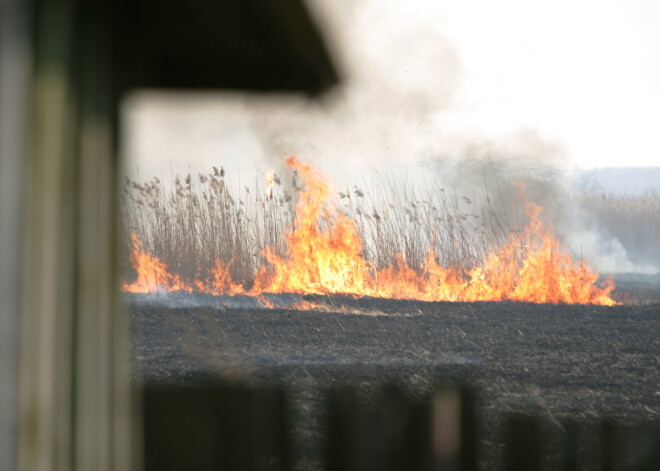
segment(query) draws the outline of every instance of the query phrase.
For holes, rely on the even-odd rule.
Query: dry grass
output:
[[[157,177],[144,183],[126,179],[123,188],[122,218],[125,226],[125,247],[130,250],[130,233],[137,235],[143,248],[166,263],[171,271],[188,280],[207,273],[217,260],[230,267],[231,278],[247,287],[251,286],[257,268],[266,263],[261,250],[273,246],[280,255],[286,252],[283,235],[295,222],[295,207],[299,185],[296,174],[282,183],[276,176],[271,192],[257,184],[237,190],[230,188],[223,170],[214,168],[212,173],[174,178],[170,185],[164,185]],[[520,230],[527,222],[521,215],[515,223],[507,219],[505,207],[516,207],[518,216],[524,213],[521,201],[503,201],[502,195],[464,195],[454,189],[441,186],[438,182],[423,182],[416,185],[381,177],[337,193],[333,208],[353,219],[364,242],[363,257],[378,268],[391,265],[400,251],[410,267],[420,270],[430,247],[434,250],[439,264],[469,269],[482,262],[486,254],[506,242],[511,232]],[[660,198],[653,196],[627,197],[584,193],[578,199],[582,206],[608,234],[618,238],[634,259],[660,264]]]
[[[272,192],[257,185],[237,191],[229,187],[224,171],[214,168],[212,173],[174,178],[169,190],[157,177],[145,183],[126,179],[123,188],[122,217],[125,229],[125,248],[130,251],[130,233],[137,235],[143,248],[166,263],[170,270],[189,280],[207,272],[217,259],[229,265],[232,278],[246,286],[250,286],[257,268],[265,263],[261,250],[267,246],[275,247],[280,254],[286,250],[282,235],[294,222],[298,183],[296,173],[290,181],[282,182],[276,177]],[[509,232],[489,203],[458,194],[435,183],[414,187],[387,179],[365,182],[362,189],[355,187],[349,191],[339,192],[333,207],[353,219],[364,242],[363,257],[379,268],[393,264],[396,253],[401,252],[410,266],[420,269],[431,246],[441,264],[468,268],[479,262],[489,250],[505,241]]]
[[[342,211],[355,221],[365,244],[365,257],[379,268],[391,265],[396,253],[404,254],[405,259],[412,267],[421,268],[430,247],[434,250],[440,264],[444,266],[471,267],[482,261],[486,253],[505,242],[509,233],[488,201],[479,201],[442,186],[437,182],[425,182],[417,187],[388,179],[370,181],[365,192],[355,186],[353,191],[340,193]]]
[[[257,188],[253,190],[246,187],[243,192],[232,191],[226,183],[224,171],[214,167],[213,172],[205,175],[198,175],[196,181],[189,175],[182,179],[176,176],[169,192],[158,178],[142,183],[126,179],[123,187],[122,218],[125,230],[125,248],[130,251],[129,233],[135,234],[140,239],[143,248],[166,263],[172,272],[178,273],[185,279],[192,279],[199,273],[206,273],[217,259],[230,266],[230,272],[235,280],[243,283],[250,282],[257,268],[264,263],[260,249],[266,246],[283,247],[281,235],[284,228],[291,223],[293,216],[293,198],[285,190],[270,198]]]

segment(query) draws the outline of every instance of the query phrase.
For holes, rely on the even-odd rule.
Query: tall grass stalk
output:
[[[125,229],[125,247],[130,252],[130,234],[134,234],[141,240],[142,248],[168,265],[169,270],[189,280],[205,276],[218,259],[227,266],[233,279],[247,287],[251,286],[257,269],[267,263],[262,254],[264,247],[271,247],[277,254],[286,255],[285,232],[293,228],[299,183],[296,175],[283,183],[276,175],[270,188],[257,184],[239,189],[230,188],[224,170],[213,167],[212,173],[176,177],[166,186],[157,177],[143,183],[126,178],[122,190],[122,218]],[[415,185],[381,176],[336,193],[331,209],[352,218],[363,240],[363,257],[375,267],[382,268],[394,264],[396,253],[402,253],[407,264],[420,272],[429,250],[433,250],[439,264],[469,269],[483,262],[486,255],[504,244],[512,232],[521,230],[527,222],[522,216],[515,222],[506,220],[506,211],[498,210],[499,205],[516,205],[524,215],[521,201],[501,202],[501,194],[465,195],[436,181],[424,181]],[[628,198],[583,194],[580,202],[625,244],[649,245],[648,238],[660,235],[660,199],[653,197]]]

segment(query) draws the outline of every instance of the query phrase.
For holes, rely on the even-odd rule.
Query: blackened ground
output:
[[[502,418],[509,413],[526,413],[542,416],[555,447],[562,440],[562,422],[572,418],[590,426],[605,416],[626,424],[637,424],[660,419],[660,304],[608,307],[497,302],[463,303],[435,303],[338,297],[315,298],[318,302],[342,312],[297,311],[288,309],[259,309],[254,301],[180,295],[158,299],[136,296],[126,297],[133,324],[134,371],[139,380],[153,384],[182,384],[229,376],[258,384],[284,384],[291,393],[295,411],[294,452],[298,469],[317,469],[322,432],[322,391],[330,385],[354,385],[368,397],[380,384],[396,382],[413,395],[423,395],[439,382],[449,379],[473,384],[479,392],[479,409],[481,416],[484,469],[498,469],[501,458]],[[558,469],[558,458],[550,456],[549,469]]]

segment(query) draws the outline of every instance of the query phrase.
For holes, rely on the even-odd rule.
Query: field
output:
[[[267,262],[261,251],[270,246],[276,254],[286,253],[285,232],[296,225],[296,207],[303,184],[297,172],[291,173],[285,182],[272,173],[266,185],[255,185],[238,190],[232,188],[223,170],[214,168],[212,173],[174,178],[171,186],[156,178],[144,183],[126,180],[123,189],[124,248],[127,254],[131,251],[130,233],[138,237],[143,248],[185,279],[193,279],[198,273],[210,270],[216,260],[229,267],[232,279],[250,287],[258,268]],[[338,191],[336,199],[332,198],[332,208],[354,220],[363,243],[362,257],[377,268],[387,266],[399,251],[413,268],[420,269],[429,248],[433,248],[443,266],[469,267],[481,260],[487,252],[506,241],[513,224],[498,213],[498,209],[484,201],[472,201],[469,197],[442,187],[436,182],[420,188],[414,188],[397,181],[381,179],[370,182],[365,190],[353,186],[350,190]],[[523,203],[513,201],[524,218]],[[328,223],[321,218],[319,225]]]
[[[493,178],[477,191],[468,191],[433,180],[414,183],[382,176],[341,191],[318,184],[325,179],[315,169],[301,176],[294,166],[283,181],[275,173],[268,174],[265,188],[257,183],[240,191],[232,189],[223,170],[214,168],[212,173],[174,178],[170,185],[156,179],[143,183],[127,179],[123,188],[122,220],[125,229],[123,266],[124,278],[129,283],[136,279],[135,262],[129,255],[138,249],[154,257],[189,287],[207,283],[206,277],[220,266],[226,269],[228,279],[248,290],[253,288],[258,272],[263,269],[271,270],[274,258],[289,257],[295,251],[290,234],[308,224],[328,233],[333,245],[342,240],[346,220],[355,230],[354,254],[369,272],[401,266],[401,261],[419,276],[428,273],[428,261],[462,275],[477,267],[487,268],[488,257],[510,258],[514,271],[526,263],[526,257],[543,252],[543,230],[559,239],[553,257],[569,256],[576,268],[583,263],[582,251],[598,259],[609,259],[608,273],[643,271],[649,273],[660,264],[660,250],[657,240],[660,229],[660,196],[627,197],[584,192],[571,195],[557,188],[556,182],[542,180],[521,185]],[[301,215],[309,210],[318,212],[311,223],[301,223]],[[538,222],[530,213],[530,202],[539,210]],[[560,231],[553,235],[553,226]],[[308,234],[301,235],[308,242]]]
[[[542,416],[549,439],[548,469],[558,469],[566,419],[580,420],[593,432],[599,419],[612,418],[624,424],[643,424],[660,418],[659,370],[660,366],[660,304],[612,307],[501,302],[471,303],[440,303],[335,297],[317,297],[312,300],[341,312],[327,312],[255,308],[254,300],[200,295],[176,294],[160,297],[126,294],[133,325],[133,353],[135,373],[139,380],[149,384],[194,384],[228,377],[261,385],[282,384],[290,391],[294,405],[294,455],[298,469],[317,469],[323,434],[322,393],[327,387],[344,383],[358,388],[369,398],[379,384],[395,382],[414,395],[426,395],[432,386],[449,379],[473,385],[480,394],[479,406],[484,469],[499,469],[501,457],[502,421],[510,412]],[[584,454],[597,447],[586,432]]]
[[[323,437],[323,392],[342,383],[358,389],[365,400],[373,400],[380,385],[396,382],[412,397],[426,396],[436,384],[449,380],[472,385],[479,394],[483,470],[501,469],[503,420],[510,413],[541,416],[548,438],[547,469],[559,469],[567,421],[579,421],[584,427],[579,451],[585,456],[596,454],[595,430],[601,420],[611,418],[626,427],[660,420],[660,274],[613,273],[617,288],[610,293],[605,278],[592,272],[576,251],[548,230],[554,217],[560,223],[568,201],[578,201],[585,226],[597,227],[603,237],[616,237],[634,263],[657,264],[660,203],[657,197],[628,198],[584,193],[567,198],[557,193],[546,209],[526,204],[549,189],[492,186],[470,196],[436,182],[414,187],[386,178],[331,194],[315,171],[294,165],[284,181],[270,173],[266,185],[232,191],[221,168],[194,178],[174,178],[170,187],[155,179],[145,184],[126,180],[123,210],[126,256],[124,294],[133,325],[134,375],[146,385],[187,385],[231,379],[258,385],[283,385],[290,393],[294,408],[295,469],[318,469]],[[620,440],[620,446],[640,447],[634,436]],[[548,298],[558,287],[562,298]],[[493,287],[502,287],[502,294],[491,295]],[[428,290],[448,287],[447,294]]]

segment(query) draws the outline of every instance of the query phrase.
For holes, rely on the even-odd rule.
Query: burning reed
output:
[[[284,161],[295,173],[287,187],[272,173],[267,176],[268,188],[237,193],[228,188],[223,170],[215,169],[211,174],[174,181],[173,190],[167,193],[158,179],[144,184],[127,180],[124,189],[124,218],[128,237],[126,243],[138,278],[124,285],[124,290],[142,292],[182,290],[226,294],[296,293],[305,294],[345,294],[438,301],[511,300],[541,302],[615,304],[610,295],[614,287],[609,281],[599,287],[596,275],[584,261],[575,262],[540,220],[541,207],[525,204],[527,225],[512,230],[500,221],[488,201],[478,202],[436,186],[420,188],[399,187],[390,181],[380,182],[369,191],[355,189],[339,193],[336,199],[328,183],[318,171],[292,157]]]

